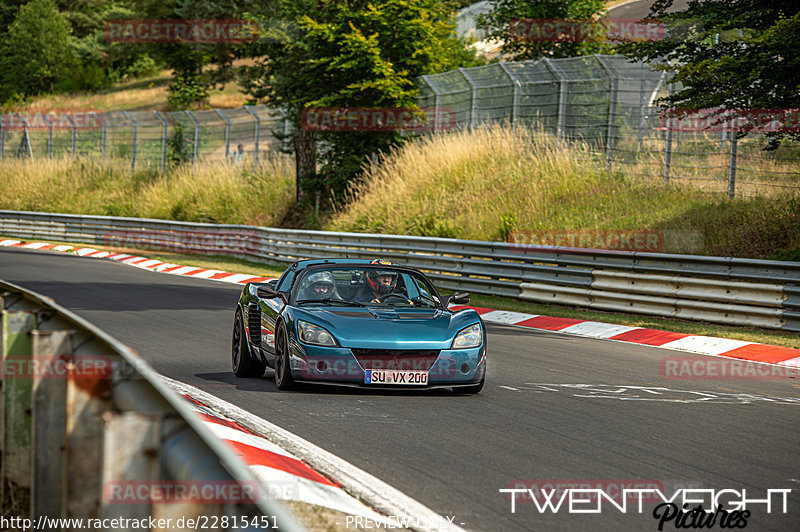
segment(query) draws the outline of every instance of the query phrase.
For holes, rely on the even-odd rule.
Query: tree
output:
[[[527,30],[536,27],[530,21],[539,20],[570,21],[585,22],[595,20],[606,14],[605,0],[494,0],[492,12],[479,18],[479,24],[487,29],[488,37],[502,42],[502,52],[516,60],[535,59],[542,57],[571,57],[611,51],[611,46],[599,39],[572,42],[552,40],[536,40]],[[591,31],[597,31],[601,28],[598,21]]]
[[[421,75],[474,64],[475,59],[454,35],[451,10],[444,3],[433,0],[387,0],[379,2],[366,0],[285,0],[281,6],[279,25],[275,16],[262,18],[263,36],[250,52],[257,58],[255,66],[243,68],[243,79],[248,93],[258,100],[264,100],[273,107],[285,109],[294,126],[298,200],[302,200],[311,190],[342,190],[372,154],[389,149],[403,140],[399,132],[369,132],[317,133],[302,126],[303,111],[312,108],[415,108],[417,93],[415,79]],[[317,176],[317,139],[327,148],[321,152],[322,171]]]
[[[9,27],[0,52],[0,101],[4,101],[16,94],[25,96],[53,90],[58,84],[69,80],[77,65],[77,60],[73,48],[73,39],[69,25],[52,0],[34,0],[19,9],[13,22]]]
[[[665,105],[680,110],[716,108],[723,109],[797,109],[800,104],[800,3],[794,0],[690,0],[686,10],[667,14],[674,0],[656,0],[651,9],[651,16],[663,20],[669,31],[664,41],[626,43],[620,50],[632,59],[647,61],[655,68],[672,74],[668,81],[678,85],[678,91],[661,101]],[[778,133],[776,139],[789,135],[799,137],[797,130]]]

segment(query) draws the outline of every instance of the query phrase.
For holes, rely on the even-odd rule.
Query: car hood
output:
[[[348,348],[441,350],[450,348],[455,335],[462,329],[479,321],[478,315],[474,310],[466,309],[454,313],[439,309],[418,309],[375,307],[355,308],[344,308],[319,307],[297,309],[295,317],[326,328],[337,340],[340,346]]]

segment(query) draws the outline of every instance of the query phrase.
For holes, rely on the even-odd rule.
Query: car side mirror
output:
[[[467,292],[456,292],[450,296],[446,304],[452,304],[465,305],[469,303],[470,299],[470,294]]]
[[[275,290],[275,288],[271,286],[259,286],[257,289],[257,296],[264,299],[270,299],[275,298],[280,296],[279,292]]]

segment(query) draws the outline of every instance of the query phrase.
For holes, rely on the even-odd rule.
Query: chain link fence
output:
[[[157,167],[162,173],[169,162],[251,161],[255,166],[260,158],[271,157],[286,147],[280,137],[290,132],[289,122],[280,111],[261,105],[229,109],[170,112],[149,111],[71,112],[34,112],[6,114],[0,122],[0,160],[12,157],[36,159],[67,156],[99,159],[125,159],[130,161],[131,171],[143,167]]]
[[[707,190],[742,196],[800,191],[800,143],[787,141],[767,152],[768,140],[763,133],[739,137],[723,127],[716,130],[685,130],[671,125],[655,102],[671,90],[665,83],[665,75],[642,63],[633,63],[618,55],[598,55],[582,57],[494,63],[489,65],[419,77],[419,108],[437,110],[434,130],[451,129],[453,123],[438,123],[446,115],[459,128],[506,123],[552,134],[566,141],[585,141],[592,157],[615,171],[663,183],[686,182]],[[281,111],[262,106],[247,106],[236,109],[172,112],[144,111],[88,113],[79,120],[75,114],[48,119],[43,113],[34,125],[21,114],[4,116],[0,123],[0,159],[15,157],[32,159],[63,156],[128,159],[132,170],[146,166],[164,169],[169,162],[232,161],[250,160],[254,163],[288,148],[285,137],[292,132],[290,124]]]
[[[654,71],[645,63],[633,63],[618,55],[595,55],[573,58],[504,62],[424,76],[419,79],[420,108],[448,109],[461,128],[497,123],[507,123],[546,132],[568,141],[583,141],[589,145],[592,156],[610,168],[626,174],[663,182],[691,182],[705,189],[739,196],[800,191],[800,143],[785,141],[776,149],[764,150],[770,143],[764,133],[751,133],[741,139],[723,126],[714,131],[683,129],[676,121],[670,122],[656,104],[657,99],[667,95],[672,88],[666,85],[664,73]]]

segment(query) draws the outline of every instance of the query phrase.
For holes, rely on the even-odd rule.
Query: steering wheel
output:
[[[410,302],[410,300],[405,296],[399,293],[391,293],[380,296],[378,300],[382,303],[391,298],[396,298],[401,300],[404,302]]]

